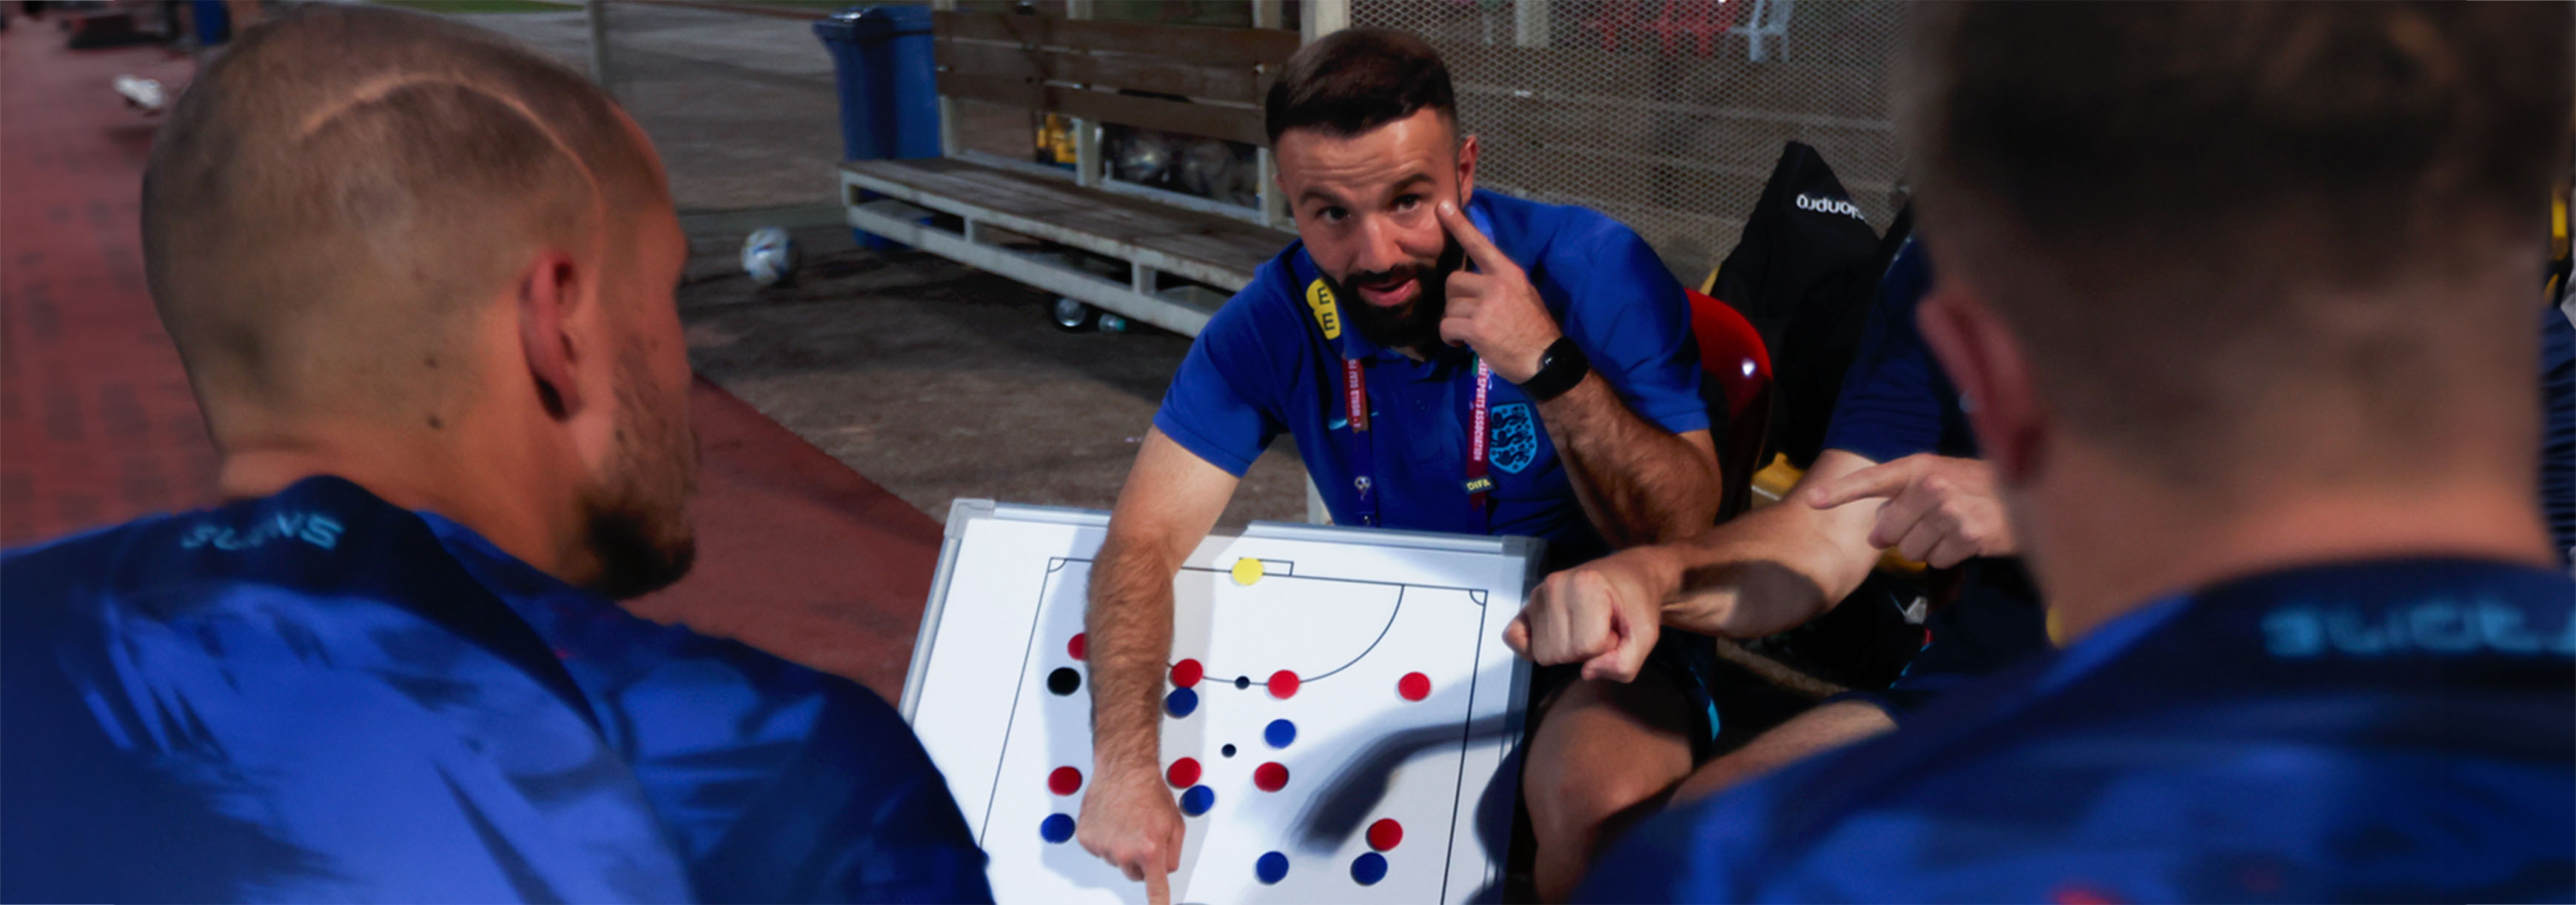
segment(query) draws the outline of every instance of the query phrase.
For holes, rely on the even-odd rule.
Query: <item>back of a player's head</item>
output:
[[[2055,420],[2174,480],[2265,457],[2259,443],[2341,444],[2358,478],[2378,479],[2386,467],[2437,468],[2463,400],[2482,386],[2528,390],[2532,292],[2540,262],[2545,191],[2567,159],[2571,100],[2571,6],[2563,4],[2267,3],[1962,3],[1918,4],[1897,108],[1936,260],[2021,337],[2037,392]],[[2345,437],[2300,432],[2310,422],[2347,428]]]
[[[666,201],[650,151],[605,94],[573,71],[479,29],[431,16],[355,5],[314,4],[249,32],[181,94],[151,153],[143,193],[144,253],[152,292],[222,443],[231,421],[246,417],[338,420],[394,416],[419,417],[479,365],[459,334],[541,245],[562,247],[614,272],[632,221],[606,213]]]
[[[1430,109],[1455,126],[1455,98],[1450,74],[1435,50],[1420,37],[1388,29],[1345,29],[1303,47],[1288,60],[1266,96],[1265,115],[1267,134],[1274,145],[1290,129],[1315,129],[1337,137],[1354,136]]]

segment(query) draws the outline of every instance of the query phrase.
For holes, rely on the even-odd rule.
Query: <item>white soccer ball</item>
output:
[[[799,252],[791,236],[783,228],[769,227],[754,231],[746,239],[741,252],[741,262],[744,272],[761,286],[776,286],[791,282],[799,264]]]

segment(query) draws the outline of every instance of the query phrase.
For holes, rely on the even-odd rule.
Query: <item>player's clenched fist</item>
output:
[[[1445,342],[1468,345],[1506,380],[1518,385],[1536,374],[1545,350],[1563,334],[1523,270],[1482,234],[1455,204],[1443,201],[1435,209],[1440,220],[1474,266],[1472,271],[1463,269],[1446,277],[1446,306],[1439,333]]]
[[[1980,460],[1926,454],[1907,456],[1820,483],[1805,492],[1807,504],[1822,510],[1868,499],[1884,499],[1867,541],[1876,548],[1894,547],[1901,556],[1944,569],[1971,557],[2014,555],[2018,547],[1995,488],[1991,467]]]
[[[1168,902],[1167,874],[1178,869],[1184,833],[1183,819],[1160,777],[1152,769],[1099,772],[1081,807],[1076,838],[1084,849],[1120,868],[1130,880],[1147,882],[1149,900],[1157,905]]]
[[[1633,680],[1660,636],[1661,606],[1667,591],[1638,557],[1625,553],[1550,575],[1531,595],[1524,609],[1505,630],[1505,640],[1516,652],[1540,665],[1581,663],[1583,679]]]

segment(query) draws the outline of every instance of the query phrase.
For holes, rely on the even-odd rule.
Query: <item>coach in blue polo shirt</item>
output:
[[[1682,288],[1634,232],[1594,211],[1517,200],[1475,187],[1476,139],[1459,135],[1448,72],[1427,44],[1403,33],[1357,29],[1322,39],[1291,58],[1268,98],[1267,122],[1300,235],[1208,324],[1180,369],[1121,495],[1093,579],[1088,624],[1093,672],[1095,786],[1084,802],[1077,835],[1085,846],[1150,884],[1177,864],[1184,824],[1159,776],[1159,688],[1171,639],[1171,576],[1219,516],[1245,468],[1281,433],[1291,436],[1338,524],[1546,538],[1554,564],[1576,563],[1618,546],[1684,536],[1713,520],[1717,471]],[[1539,839],[1538,881],[1570,886],[1578,859],[1555,856],[1587,849],[1597,823],[1684,775],[1706,730],[1705,704],[1692,699],[1683,653],[1668,650],[1667,683],[1575,683],[1554,698],[1527,756],[1527,799]]]

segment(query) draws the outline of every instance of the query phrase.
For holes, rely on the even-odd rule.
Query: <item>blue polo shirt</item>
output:
[[[2541,489],[2543,510],[2563,562],[2576,564],[2576,328],[2565,311],[2553,304],[2544,306],[2541,326],[2541,396],[2544,408]]]
[[[2320,565],[2253,576],[2144,606],[2061,651],[1944,697],[1900,732],[1803,762],[1721,796],[1649,819],[1599,861],[1580,899],[1595,901],[2062,901],[2576,901],[2576,581],[2553,569],[2456,559],[2400,559]]]
[[[270,497],[185,515],[150,518],[0,557],[0,787],[0,898],[12,901],[989,901],[983,861],[944,783],[900,717],[868,690],[729,642],[651,623],[520,562],[453,520],[398,508],[339,478],[312,477]]]
[[[1933,357],[1918,328],[1917,309],[1932,283],[1932,271],[1919,243],[1909,242],[1896,255],[1882,281],[1826,432],[1824,448],[1844,450],[1881,463],[1921,453],[1975,459],[1978,447],[1956,390]],[[1842,697],[1869,700],[1900,720],[1938,694],[2004,668],[2048,648],[2044,607],[2016,558],[1976,558],[1963,564],[1956,600],[1928,616],[1925,644],[1889,689],[1851,692]]]
[[[1154,418],[1159,431],[1210,464],[1240,476],[1276,436],[1289,433],[1336,523],[1358,524],[1359,501],[1349,427],[1342,419],[1343,361],[1361,361],[1373,418],[1367,438],[1381,525],[1417,530],[1540,537],[1549,541],[1551,562],[1562,565],[1601,555],[1608,548],[1582,512],[1555,448],[1527,395],[1497,376],[1488,391],[1492,507],[1480,513],[1467,490],[1468,433],[1477,373],[1473,355],[1460,348],[1419,363],[1397,350],[1377,346],[1344,324],[1301,241],[1258,269],[1252,282],[1225,304],[1196,339]],[[1655,254],[1633,231],[1594,210],[1530,202],[1479,189],[1465,210],[1479,228],[1529,275],[1550,313],[1634,413],[1676,435],[1710,427],[1699,391],[1701,372],[1683,290]]]
[[[1880,463],[1921,453],[1967,458],[1976,457],[1976,441],[1959,402],[1959,394],[1933,358],[1917,325],[1917,310],[1933,279],[1922,245],[1909,241],[1893,258],[1883,278],[1854,357],[1844,379],[1825,435],[1824,448],[1845,450]]]

